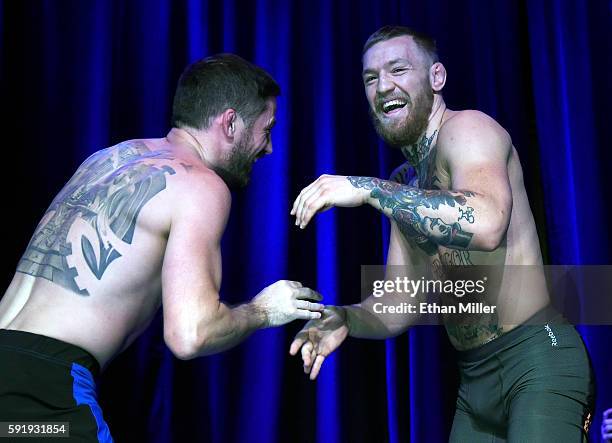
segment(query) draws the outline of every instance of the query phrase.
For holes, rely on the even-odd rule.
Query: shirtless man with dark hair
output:
[[[94,375],[143,332],[160,306],[163,306],[164,340],[175,356],[183,360],[220,352],[237,344],[257,329],[279,326],[296,319],[317,319],[322,313],[321,296],[297,282],[279,281],[264,289],[249,302],[232,308],[220,301],[221,269],[220,243],[230,211],[231,198],[229,186],[246,186],[253,162],[272,151],[270,132],[275,122],[276,98],[281,90],[268,73],[238,57],[228,54],[210,57],[190,65],[180,78],[173,106],[173,127],[165,138],[127,141],[92,154],[79,168],[51,204],[39,224],[0,303],[0,422],[40,421],[69,422],[71,438],[105,442],[113,441],[96,401]]]
[[[300,227],[304,228],[317,213],[335,206],[352,207],[368,204],[385,214],[391,221],[391,234],[387,262],[388,273],[394,274],[400,266],[414,281],[422,277],[417,271],[426,267],[439,276],[450,266],[495,265],[504,272],[496,310],[467,325],[448,320],[446,327],[451,342],[458,351],[461,382],[450,440],[454,442],[528,441],[533,442],[585,442],[592,409],[593,384],[586,350],[575,328],[551,315],[536,227],[524,186],[520,161],[508,133],[492,118],[478,111],[454,111],[447,108],[441,93],[446,81],[446,68],[439,62],[434,40],[407,28],[387,26],[374,33],[366,43],[363,52],[363,81],[372,119],[378,133],[389,145],[401,149],[407,160],[388,180],[366,177],[324,175],[301,191],[291,211]],[[347,336],[382,339],[399,335],[417,322],[419,316],[377,311],[374,306],[379,300],[373,295],[356,305],[327,308],[322,318],[307,323],[291,345],[290,352],[294,354],[301,350],[305,372],[315,379],[325,358],[339,346]],[[513,277],[510,272],[512,266],[528,270],[529,281]],[[402,300],[399,294],[390,294],[387,298]]]

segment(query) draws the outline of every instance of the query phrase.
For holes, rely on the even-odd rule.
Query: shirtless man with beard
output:
[[[508,134],[493,118],[474,110],[454,111],[447,108],[441,93],[446,80],[446,68],[439,61],[433,39],[407,28],[386,26],[371,35],[363,49],[363,81],[372,119],[377,131],[388,145],[401,149],[407,160],[388,181],[370,177],[323,175],[299,193],[291,212],[303,229],[317,213],[335,206],[352,207],[368,204],[385,214],[392,224],[387,263],[387,275],[395,275],[399,269],[414,280],[420,279],[419,269],[427,268],[440,278],[447,268],[470,265],[495,265],[502,273],[495,300],[498,309],[466,325],[444,318],[450,341],[458,351],[461,380],[450,442],[528,441],[533,442],[585,442],[592,409],[593,384],[586,350],[576,330],[552,312],[542,270],[542,258],[534,220],[525,191],[519,157]],[[327,308],[321,319],[308,322],[290,346],[291,355],[301,350],[305,371],[315,380],[326,357],[349,336],[382,340],[402,333],[417,322],[418,315],[378,313],[373,305],[380,300],[372,296],[355,305]],[[385,295],[387,302],[409,301],[397,293]],[[526,269],[527,279],[510,269]]]
[[[239,57],[228,54],[206,58],[189,66],[180,78],[173,104],[172,128],[165,138],[126,141],[93,154],[80,166],[49,207],[36,230],[0,303],[0,422],[69,422],[69,435],[74,441],[113,441],[96,400],[94,376],[141,334],[162,305],[165,342],[176,357],[186,359],[217,353],[238,344],[257,329],[282,325],[296,319],[313,319],[321,317],[320,295],[297,282],[279,281],[262,290],[250,302],[230,308],[219,299],[221,280],[221,239],[229,215],[231,200],[230,187],[247,185],[253,162],[272,151],[270,133],[275,122],[276,98],[281,90],[269,74]]]

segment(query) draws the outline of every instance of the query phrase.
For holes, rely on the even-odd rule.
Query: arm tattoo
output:
[[[472,197],[473,193],[466,191],[460,194],[444,190],[424,190],[370,177],[361,177],[349,176],[348,180],[355,187],[370,190],[370,196],[378,201],[382,209],[391,209],[391,216],[396,222],[401,232],[408,238],[412,239],[430,256],[437,253],[437,249],[429,240],[446,247],[463,249],[467,248],[474,234],[464,230],[458,222],[447,224],[440,218],[419,215],[418,209],[422,208],[438,210],[441,206],[458,207],[465,207],[467,202],[466,197]],[[473,223],[474,215],[466,207],[466,217],[471,217],[467,220]]]
[[[473,211],[474,213],[474,208],[468,206],[465,212],[462,208],[458,208],[459,212],[460,212],[460,216],[457,221],[464,219],[469,223],[472,224],[474,223],[474,218]]]
[[[80,251],[88,268],[99,281],[110,264],[122,255],[117,249],[118,244],[131,244],[139,214],[144,205],[166,187],[166,174],[175,174],[174,169],[166,165],[160,166],[146,160],[164,159],[173,160],[171,153],[163,151],[152,152],[141,142],[126,142],[94,154],[83,163],[48,208],[18,265],[17,271],[52,281],[80,295],[89,295],[87,289],[79,283],[78,273],[74,264],[74,256],[79,251],[72,249],[80,246]],[[80,238],[80,245],[73,245],[68,239],[69,231],[75,223],[80,223],[79,227],[83,232]]]

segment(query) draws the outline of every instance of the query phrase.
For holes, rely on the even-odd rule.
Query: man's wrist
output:
[[[371,198],[370,196],[371,192],[368,188],[367,182],[371,180],[371,177],[353,176],[346,176],[346,178],[349,182],[356,190],[360,194],[361,198],[361,205],[367,204],[371,204]]]
[[[351,336],[350,310],[351,306],[349,305],[345,305],[347,306],[338,306],[338,308],[346,326],[348,331],[347,335]]]
[[[365,189],[365,187],[362,191],[364,195],[363,196],[363,204],[372,205],[372,203],[371,190]]]
[[[248,318],[249,326],[252,330],[263,329],[269,327],[269,323],[267,314],[265,310],[254,302],[250,302],[243,305],[246,309]]]

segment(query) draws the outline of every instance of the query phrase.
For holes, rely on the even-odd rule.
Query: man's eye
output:
[[[394,68],[392,71],[392,73],[396,74],[405,72],[406,70],[406,68]]]
[[[369,77],[365,77],[364,81],[366,82],[364,83],[370,83],[376,79],[376,77],[374,76],[367,76]]]

